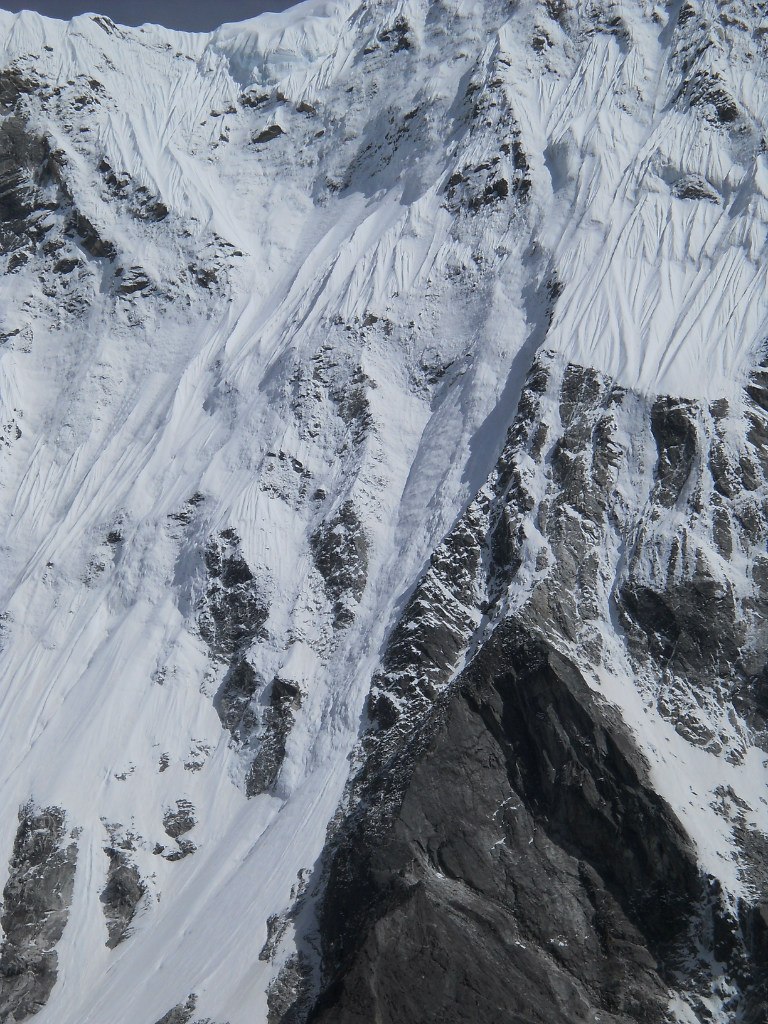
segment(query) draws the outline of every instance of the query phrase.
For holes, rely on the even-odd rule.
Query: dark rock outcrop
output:
[[[254,669],[244,658],[233,663],[225,676],[214,702],[222,724],[238,742],[244,742],[258,724],[258,711],[254,705],[260,686],[260,680]]]
[[[163,817],[163,824],[166,834],[172,838],[177,839],[192,830],[197,823],[194,808],[190,801],[182,798],[176,801],[176,806],[167,810]]]
[[[41,81],[26,68],[13,64],[0,70],[0,106],[10,110],[14,108],[21,97],[32,94],[41,87]]]
[[[271,683],[266,707],[261,707],[261,696],[267,685],[246,659],[233,662],[215,698],[215,706],[223,725],[231,734],[236,745],[253,751],[245,779],[246,794],[250,797],[269,791],[274,787],[285,756],[287,739],[295,720],[295,714],[302,704],[302,694],[298,685],[292,681],[276,678]]]
[[[509,91],[505,87],[505,66],[502,58],[496,58],[489,77],[485,68],[469,81],[465,96],[465,115],[468,131],[465,155],[460,152],[459,160],[445,185],[445,207],[455,213],[465,212],[473,215],[503,207],[509,199],[521,205],[526,203],[532,186],[529,161],[523,145],[519,123],[512,105]]]
[[[19,822],[10,863],[8,880],[3,891],[2,913],[0,917],[4,938],[0,952],[0,1021],[22,1020],[40,1010],[47,1002],[57,979],[58,959],[55,947],[61,938],[67,921],[73,893],[77,848],[69,839],[64,811],[57,807],[37,808],[31,803],[19,810]]]
[[[11,271],[24,257],[19,251],[32,251],[35,245],[50,228],[50,213],[57,207],[56,190],[50,187],[52,180],[49,170],[50,147],[46,139],[31,130],[22,118],[14,115],[0,123],[0,248],[5,254],[20,253],[8,264]]]
[[[105,238],[99,229],[94,225],[92,221],[81,212],[74,209],[71,215],[71,219],[69,227],[69,233],[78,237],[84,249],[94,257],[113,260],[118,253],[114,243]]]
[[[354,605],[360,601],[367,581],[368,561],[368,542],[363,525],[353,502],[349,500],[315,530],[311,538],[311,548],[315,565],[323,579],[328,596],[333,601],[334,621],[339,628],[348,625],[354,620]]]
[[[678,198],[693,200],[704,200],[719,204],[720,198],[717,192],[700,174],[688,174],[675,181],[671,188],[672,193]]]
[[[556,1022],[667,1022],[670,992],[681,993],[697,1014],[713,996],[738,1020],[759,1020],[768,969],[762,950],[760,901],[732,905],[713,880],[702,876],[687,834],[652,786],[641,750],[616,711],[597,699],[582,677],[593,666],[611,665],[603,639],[609,632],[637,672],[636,686],[656,696],[658,710],[688,742],[738,760],[741,724],[716,736],[717,715],[749,712],[755,728],[764,728],[762,676],[749,675],[747,653],[760,644],[763,589],[740,597],[701,539],[705,493],[716,493],[710,526],[746,553],[765,542],[764,475],[751,452],[763,427],[762,381],[754,381],[753,437],[736,452],[726,403],[708,410],[692,402],[663,397],[650,404],[591,368],[558,365],[544,353],[529,372],[503,452],[489,480],[440,547],[391,634],[369,696],[369,720],[320,881],[325,987],[309,1019],[326,1024],[373,1020]],[[722,805],[755,892],[766,870],[765,838],[747,824],[747,805],[733,793]],[[636,521],[625,505],[620,480],[640,481],[648,498]],[[756,496],[734,502],[729,480],[748,466]],[[599,554],[621,545],[622,558],[616,567]],[[469,668],[455,678],[462,656],[475,652]]]
[[[214,657],[230,663],[213,703],[222,723],[230,733],[235,745],[250,756],[244,782],[248,797],[268,791],[274,786],[284,759],[286,741],[294,720],[294,713],[301,705],[301,692],[296,684],[282,679],[273,679],[266,708],[260,705],[266,682],[245,657],[245,652],[260,635],[269,613],[268,605],[257,580],[239,550],[239,541],[234,530],[227,530],[209,542],[205,552],[208,585],[198,619],[199,628]],[[332,539],[325,542],[322,558],[332,581],[333,592],[341,599],[350,587],[355,594],[360,569],[355,562],[360,541],[352,541],[352,553]],[[360,524],[348,516],[339,519],[339,525]]]
[[[132,266],[120,274],[120,281],[117,287],[117,294],[121,296],[126,296],[138,293],[146,293],[153,287],[150,279],[145,270],[139,266]]]
[[[284,760],[286,751],[286,742],[294,722],[294,712],[300,708],[302,700],[301,690],[293,681],[276,678],[272,684],[268,705],[262,717],[262,730],[257,752],[253,760],[246,779],[246,792],[250,796],[269,791],[274,787]]]
[[[188,1024],[194,1013],[197,1003],[197,998],[196,994],[192,993],[183,1004],[178,1004],[170,1010],[161,1018],[155,1024]]]
[[[501,626],[463,675],[410,765],[407,754],[390,766],[392,775],[405,771],[402,799],[390,818],[374,822],[364,810],[350,823],[332,857],[322,915],[327,986],[311,1018],[319,1023],[420,1021],[572,1024],[582,1020],[664,1022],[668,995],[664,975],[677,945],[683,942],[704,890],[692,850],[682,829],[649,784],[644,763],[617,718],[598,707],[575,667],[511,622]]]
[[[182,798],[176,801],[175,807],[168,808],[163,816],[163,825],[167,836],[176,841],[175,848],[168,851],[158,843],[154,853],[161,853],[166,860],[173,862],[183,859],[196,851],[196,845],[189,839],[183,837],[197,825],[194,807],[190,801]]]
[[[402,15],[397,17],[391,27],[389,27],[379,32],[378,37],[380,42],[388,44],[393,52],[411,49],[412,45],[411,36],[412,29],[406,19]]]
[[[287,960],[270,986],[267,995],[268,1013],[267,1024],[302,1024],[307,1018],[307,1013],[311,1004],[310,994],[311,988],[311,970],[306,960],[301,955],[294,955]]]
[[[123,850],[113,847],[108,847],[104,849],[109,859],[109,865],[106,884],[100,896],[108,932],[107,946],[113,948],[130,935],[130,927],[147,889],[136,866],[130,861]]]
[[[159,1019],[156,1024],[196,1024],[215,1024],[209,1018],[192,1020],[197,1004],[197,994],[191,993],[184,1003],[179,1003],[170,1010]]]
[[[254,135],[252,140],[254,144],[261,145],[272,141],[278,138],[285,133],[284,129],[277,123],[273,123]]]
[[[267,937],[263,946],[259,953],[259,960],[266,962],[271,961],[288,927],[289,919],[288,914],[271,914],[267,921]]]
[[[663,505],[671,506],[681,497],[683,489],[691,474],[697,450],[697,443],[695,419],[695,407],[693,403],[661,397],[655,402],[651,411],[651,426],[658,450],[658,461],[656,469],[658,484],[658,498]]]
[[[725,125],[730,125],[739,119],[741,111],[738,101],[731,93],[720,75],[704,69],[697,69],[684,84],[683,90],[692,106],[699,107],[707,118]]]
[[[268,616],[268,605],[248,564],[239,549],[239,538],[234,530],[225,530],[219,536],[210,539],[204,553],[204,562],[207,573],[207,589],[201,604],[198,620],[200,632],[215,658],[230,663],[245,651],[257,637]]]

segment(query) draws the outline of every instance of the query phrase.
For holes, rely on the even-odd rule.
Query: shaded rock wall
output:
[[[745,411],[668,399],[647,402],[592,369],[560,365],[544,353],[532,366],[496,469],[439,549],[394,629],[371,687],[368,727],[325,863],[320,917],[325,981],[312,1021],[414,1020],[533,1021],[666,1021],[671,994],[681,991],[701,1019],[713,994],[725,1012],[742,1021],[760,1020],[768,977],[760,896],[733,900],[702,870],[684,828],[651,783],[638,740],[585,680],[584,672],[631,671],[633,684],[688,743],[739,762],[748,743],[763,743],[761,655],[763,591],[757,553],[766,540],[765,481],[757,435],[764,421],[760,397],[747,393]],[[748,803],[731,791],[719,796],[753,892],[766,872],[764,837],[747,824]],[[747,584],[714,549],[724,532],[754,574]],[[729,475],[749,474],[753,489],[726,491]],[[753,424],[738,436],[733,425]]]
[[[104,850],[109,859],[109,865],[106,883],[100,897],[107,925],[108,935],[106,945],[113,948],[122,942],[130,933],[130,927],[147,889],[136,866],[132,863],[124,851],[113,847],[109,847]]]
[[[680,825],[649,784],[645,765],[616,717],[599,710],[575,667],[510,622],[500,628],[461,678],[408,779],[402,804],[383,832],[370,837],[362,819],[340,845],[333,861],[322,921],[327,956],[337,971],[312,1020],[325,1022],[380,1021],[572,1022],[593,1020],[659,1022],[665,1020],[667,993],[664,971],[670,969],[676,944],[686,940],[691,916],[705,894],[692,849]]]
[[[9,877],[3,892],[2,913],[0,917],[4,938],[0,952],[0,1020],[4,1022],[13,1020],[20,1021],[37,1012],[46,1004],[57,979],[58,959],[56,948],[66,926],[73,893],[77,848],[66,829],[66,813],[58,807],[37,808],[31,803],[19,810],[19,822],[9,868]]]

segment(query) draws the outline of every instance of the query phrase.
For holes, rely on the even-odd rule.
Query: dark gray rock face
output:
[[[175,807],[168,808],[163,816],[163,826],[167,835],[176,841],[175,848],[168,851],[160,845],[156,846],[155,853],[161,853],[165,859],[173,862],[183,859],[196,851],[196,846],[190,839],[184,838],[197,824],[195,809],[191,802],[182,798],[176,801]]]
[[[252,140],[254,144],[262,145],[278,138],[285,133],[283,128],[278,123],[274,123],[268,126],[258,133],[254,135]]]
[[[197,1004],[197,997],[195,993],[191,993],[184,1003],[179,1003],[160,1018],[155,1024],[189,1024],[194,1014]],[[193,1020],[192,1024],[215,1024],[209,1018],[203,1019],[198,1019]]]
[[[269,791],[274,787],[284,760],[286,751],[286,742],[294,722],[294,712],[301,706],[302,695],[298,686],[291,681],[275,678],[272,684],[268,706],[262,717],[262,731],[258,749],[251,765],[246,781],[246,793],[250,796]]]
[[[244,742],[258,724],[258,712],[253,703],[258,693],[260,686],[259,678],[253,668],[244,658],[234,662],[228,671],[216,696],[214,704],[223,725],[238,742]]]
[[[80,266],[80,253],[70,240],[75,240],[91,256],[112,259],[118,254],[114,244],[102,237],[99,231],[77,207],[67,179],[67,157],[63,151],[53,148],[50,138],[31,125],[17,101],[33,83],[18,73],[9,77],[6,71],[1,89],[12,102],[5,104],[13,110],[0,124],[0,242],[7,272],[14,272],[35,254],[57,274],[69,275]],[[57,211],[64,215],[57,221],[53,215]]]
[[[9,868],[9,878],[3,891],[2,924],[4,940],[0,949],[0,1021],[20,1021],[39,1011],[47,1002],[57,978],[58,960],[55,948],[63,934],[72,900],[77,852],[76,844],[69,841],[64,810],[56,807],[37,808],[30,804],[19,811],[19,823]]]
[[[262,948],[259,953],[259,960],[267,962],[273,959],[280,942],[284,935],[288,927],[289,919],[287,914],[271,914],[267,921],[267,938]]]
[[[392,52],[397,52],[410,49],[412,45],[410,38],[410,34],[412,30],[406,19],[402,16],[398,16],[395,20],[391,28],[387,28],[378,34],[378,39],[380,42],[390,44],[392,48]]]
[[[367,581],[368,561],[368,541],[362,524],[352,501],[346,501],[335,514],[317,528],[310,539],[315,565],[323,578],[329,598],[333,601],[334,623],[340,627],[350,624],[354,618],[354,604],[360,601]]]
[[[462,521],[432,555],[430,569],[417,587],[390,639],[383,661],[383,672],[374,680],[369,710],[382,723],[388,722],[392,714],[392,701],[406,697],[415,702],[431,702],[455,665],[473,623],[466,610],[475,604],[475,578],[480,565],[479,544],[485,523],[482,508],[471,506]]]
[[[28,70],[17,65],[12,65],[0,71],[0,106],[9,109],[13,109],[20,98],[33,93],[41,87],[41,81]]]
[[[730,1007],[735,1019],[760,1021],[768,979],[763,906],[734,918],[719,899],[719,889],[699,873],[693,848],[680,825],[650,784],[645,763],[616,714],[597,703],[575,666],[511,620],[506,622],[480,652],[423,731],[387,768],[399,780],[400,800],[383,813],[364,811],[348,820],[331,858],[321,916],[328,983],[309,1019],[322,1024],[371,1021],[488,1022],[575,1024],[599,1019],[617,1024],[666,1022],[670,985],[707,983],[705,953],[700,964],[690,952],[710,944],[722,968],[744,987]]]
[[[57,205],[55,188],[45,188],[53,182],[49,169],[51,150],[45,139],[30,131],[22,118],[13,115],[0,124],[0,238],[3,253],[12,253],[8,266],[11,271],[25,260],[25,253],[33,250],[37,242],[43,237],[50,226],[46,219]]]
[[[304,1024],[311,1004],[310,993],[310,978],[311,972],[306,961],[298,954],[288,959],[269,988],[267,996],[268,1008],[267,1024]]]
[[[108,846],[105,851],[109,859],[107,881],[100,898],[106,920],[108,932],[107,947],[114,948],[130,935],[130,925],[147,890],[138,870],[123,850]]]
[[[269,687],[244,658],[233,663],[226,675],[214,702],[223,725],[231,734],[236,745],[253,751],[251,762],[246,774],[245,785],[247,795],[251,797],[271,790],[277,780],[285,755],[287,739],[295,720],[295,713],[302,704],[302,692],[294,681],[275,678]],[[261,703],[265,690],[268,694],[265,708]]]
[[[469,139],[475,144],[461,160],[447,181],[445,207],[452,212],[468,214],[472,217],[503,208],[509,203],[525,204],[532,186],[529,163],[521,141],[521,133],[515,111],[504,88],[503,63],[494,61],[490,80],[482,78],[479,70],[468,82],[462,105],[462,114],[468,129]]]
[[[116,246],[103,236],[94,224],[83,214],[77,210],[73,209],[68,230],[71,236],[77,236],[83,246],[90,255],[97,258],[114,259],[117,254]]]
[[[124,296],[132,295],[136,293],[147,293],[152,287],[151,281],[149,277],[142,267],[135,265],[126,269],[120,268],[117,276],[120,276],[120,282],[117,287],[117,295]]]
[[[178,799],[175,808],[168,809],[163,817],[163,824],[166,834],[172,838],[176,839],[192,830],[197,822],[193,805],[187,799]]]
[[[463,675],[410,770],[405,758],[390,767],[407,773],[402,802],[392,817],[371,830],[364,817],[353,824],[334,854],[323,909],[322,928],[331,981],[311,1019],[318,1022],[397,1021],[549,1022],[561,1024],[592,1020],[663,1022],[668,995],[664,972],[673,968],[675,947],[687,938],[690,920],[705,893],[691,847],[671,812],[653,792],[643,763],[617,718],[600,711],[575,667],[510,622],[500,628]]]
[[[109,194],[114,199],[127,201],[132,214],[136,219],[156,223],[166,219],[170,212],[165,204],[145,186],[136,184],[131,175],[126,170],[118,171],[103,157],[99,162],[98,170],[103,177],[104,183]]]
[[[270,789],[278,774],[285,752],[285,742],[294,719],[288,707],[295,698],[286,696],[278,679],[273,683],[268,707],[264,708],[259,704],[267,683],[254,669],[246,657],[247,651],[260,636],[269,613],[269,606],[261,587],[240,551],[236,531],[227,530],[209,540],[204,556],[207,579],[207,589],[199,610],[198,623],[201,635],[208,645],[213,657],[229,666],[213,702],[223,726],[229,731],[236,746],[253,752],[245,779],[245,790],[250,797]]]
[[[185,1002],[174,1007],[155,1023],[158,1024],[188,1024],[194,1013],[197,1003],[197,997],[193,992]]]
[[[328,848],[319,887],[324,987],[308,1019],[325,1024],[375,1020],[555,1022],[668,1022],[671,993],[679,993],[703,1022],[713,997],[735,1021],[763,1020],[768,982],[764,900],[725,898],[717,881],[703,873],[685,830],[651,784],[643,754],[620,717],[584,680],[588,672],[621,670],[687,742],[739,762],[745,741],[764,743],[766,715],[764,546],[768,535],[766,508],[766,374],[758,371],[749,387],[746,417],[738,422],[725,402],[699,403],[631,394],[594,369],[560,365],[544,352],[530,369],[507,440],[493,473],[433,557],[390,637],[371,688],[358,765]],[[729,820],[743,873],[755,895],[764,890],[768,863],[767,839],[748,824],[749,806],[734,791],[722,789],[719,814]],[[750,565],[754,585],[738,591],[714,547]],[[467,654],[470,667],[455,676]]]
[[[366,330],[378,321],[378,317],[358,319],[347,325],[339,315],[329,323],[329,339],[310,359],[308,364],[297,362],[294,366],[290,382],[290,399],[302,436],[309,439],[317,438],[322,430],[334,434],[334,446],[339,458],[355,458],[355,450],[363,444],[373,425],[369,396],[369,392],[376,386],[374,381],[366,375],[358,361],[343,353],[333,342],[333,334],[341,331],[345,335],[353,332],[362,339]]]
[[[654,403],[651,412],[651,427],[658,450],[658,461],[656,471],[658,501],[667,506],[672,506],[680,497],[692,471],[697,451],[696,420],[696,409],[694,403],[661,398]]]
[[[199,629],[213,656],[223,661],[230,662],[245,651],[258,635],[268,615],[268,605],[249,566],[239,550],[239,539],[234,530],[226,530],[217,537],[211,538],[204,552],[204,561],[207,572],[207,590],[201,605],[198,621]]]
[[[286,742],[302,699],[298,685],[288,680],[274,679],[268,689],[266,681],[257,673],[245,656],[247,650],[260,636],[269,613],[268,604],[255,577],[239,549],[239,539],[234,531],[227,530],[209,542],[204,555],[209,584],[198,618],[199,629],[213,656],[230,664],[214,700],[214,704],[222,724],[230,733],[236,745],[253,753],[245,777],[246,794],[250,797],[269,791],[274,786],[284,759]],[[317,557],[327,573],[326,585],[340,601],[349,592],[359,597],[365,581],[365,558],[367,547],[360,523],[350,502],[333,522],[335,533],[323,534],[323,541],[317,541]],[[266,706],[261,706],[265,690],[268,694]]]
[[[720,198],[716,191],[700,174],[689,174],[683,176],[674,183],[671,188],[672,193],[679,198],[693,200],[705,200],[711,202],[718,203]]]

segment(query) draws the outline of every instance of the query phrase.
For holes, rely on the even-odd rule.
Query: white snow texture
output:
[[[197,1016],[231,1024],[266,1024],[268,987],[291,943],[272,961],[259,959],[270,917],[287,909],[300,872],[313,869],[344,791],[369,689],[386,638],[432,553],[483,484],[499,456],[524,378],[543,336],[550,358],[595,367],[637,393],[738,402],[768,328],[768,156],[750,141],[766,132],[765,24],[744,4],[696,0],[696,19],[708,38],[684,53],[672,24],[680,4],[469,0],[309,0],[288,11],[202,34],[122,28],[90,15],[64,22],[0,12],[0,66],[34,85],[0,111],[46,142],[55,201],[42,211],[46,243],[0,278],[0,601],[2,633],[0,711],[0,889],[5,882],[19,806],[63,807],[78,846],[74,901],[58,951],[60,976],[38,1024],[151,1024],[195,991]],[[303,693],[274,791],[247,799],[245,754],[222,724],[213,702],[228,666],[212,657],[197,624],[207,585],[203,557],[208,538],[233,529],[270,612],[248,655],[260,681],[290,679]],[[603,683],[652,760],[659,790],[684,819],[706,864],[738,891],[726,827],[709,806],[725,775],[768,832],[765,758],[753,747],[739,766],[690,746],[646,706],[627,675]],[[341,626],[312,549],[314,531],[351,501],[369,543],[366,587],[344,597],[350,621]],[[147,890],[125,941],[110,950],[100,899],[107,875],[108,827],[129,841]],[[171,862],[153,851],[170,845],[162,815],[181,798],[195,807],[194,854]],[[680,66],[685,59],[737,105],[740,135],[715,99],[679,102]],[[555,277],[560,287],[547,331],[543,285]],[[723,30],[723,6],[741,23]]]

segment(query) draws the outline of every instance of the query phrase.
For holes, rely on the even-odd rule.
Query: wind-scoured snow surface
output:
[[[722,802],[727,791],[743,832],[768,833],[766,756],[748,722],[725,704],[668,708],[628,654],[627,625],[612,603],[628,573],[648,589],[676,575],[664,545],[690,526],[688,493],[652,504],[654,448],[647,411],[661,395],[719,414],[669,442],[675,453],[694,434],[740,449],[749,384],[768,334],[767,14],[758,3],[623,3],[310,0],[287,12],[195,35],[83,16],[68,23],[0,12],[1,249],[0,304],[0,610],[0,882],[8,907],[20,815],[54,814],[47,862],[63,875],[45,913],[72,899],[61,935],[18,939],[56,954],[56,971],[35,1018],[41,1024],[153,1024],[176,1005],[216,1024],[265,1024],[268,992],[290,951],[292,924],[276,924],[310,878],[344,794],[386,642],[434,554],[494,471],[536,355],[561,379],[566,364],[593,369],[629,395],[615,427],[624,467],[610,487],[621,507],[604,542],[598,626],[609,654],[584,656],[583,674],[620,711],[650,763],[652,781],[693,839],[702,870],[720,880],[728,900],[755,896]],[[707,488],[699,494],[700,554],[750,630],[760,533],[716,547]],[[504,613],[524,606],[543,570],[544,525],[531,514],[519,572],[498,604]],[[454,669],[458,673],[496,620],[483,606],[465,611]],[[563,501],[523,454],[532,504]],[[744,639],[752,674],[760,674],[758,626]],[[629,571],[639,530],[656,556]],[[0,1014],[18,997],[4,975]],[[438,611],[453,598],[438,578]],[[694,707],[698,726],[674,727]]]

